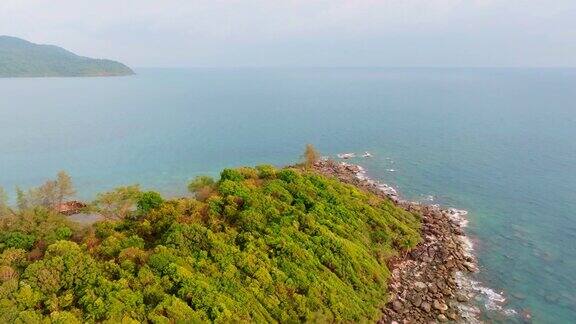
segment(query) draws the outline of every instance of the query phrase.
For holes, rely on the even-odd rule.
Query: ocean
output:
[[[468,210],[468,231],[481,268],[473,278],[485,292],[476,302],[485,309],[484,319],[496,322],[518,322],[529,313],[534,322],[576,323],[576,69],[513,69],[301,68],[268,68],[206,69],[138,69],[135,76],[111,78],[0,79],[0,185],[12,192],[16,185],[26,188],[37,185],[64,169],[73,177],[80,199],[93,199],[96,193],[122,185],[138,183],[145,189],[154,189],[171,196],[184,195],[187,182],[199,174],[217,176],[223,167],[264,164],[285,165],[298,161],[306,143],[313,143],[323,155],[332,156],[342,152],[373,153],[371,158],[356,158],[349,161],[363,165],[370,176],[394,186],[403,197]],[[493,304],[491,299],[505,298],[505,302]]]

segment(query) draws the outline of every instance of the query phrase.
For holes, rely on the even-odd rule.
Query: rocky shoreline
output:
[[[420,323],[453,321],[462,322],[476,322],[479,314],[475,308],[467,304],[474,296],[474,292],[463,284],[465,273],[477,271],[476,261],[471,252],[471,248],[462,228],[465,222],[463,217],[464,211],[442,208],[437,205],[426,205],[400,199],[395,189],[387,185],[369,179],[360,166],[328,160],[322,160],[313,165],[316,171],[322,174],[335,177],[344,182],[383,197],[391,199],[396,205],[408,211],[422,215],[422,242],[415,248],[389,262],[391,273],[388,289],[390,294],[388,302],[382,310],[383,314],[378,323]]]

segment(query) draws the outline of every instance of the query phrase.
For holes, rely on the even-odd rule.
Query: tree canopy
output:
[[[109,212],[109,218],[82,229],[44,206],[33,206],[0,218],[0,322],[53,323],[103,322],[108,323],[127,322],[173,323],[184,322],[330,322],[337,321],[352,322],[373,320],[379,317],[379,309],[386,301],[386,284],[389,274],[386,261],[403,249],[415,246],[419,241],[420,217],[398,208],[391,202],[335,180],[301,169],[262,166],[254,168],[224,169],[218,181],[199,180],[193,188],[211,186],[212,193],[203,200],[194,198],[164,199],[155,192],[140,193],[138,186],[124,187],[98,196],[94,204]]]

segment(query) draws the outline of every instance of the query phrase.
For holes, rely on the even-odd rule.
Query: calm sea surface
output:
[[[576,70],[562,69],[212,69],[166,70],[142,69],[136,76],[116,78],[38,79],[0,79],[0,185],[7,189],[37,185],[64,168],[73,176],[81,198],[90,199],[98,192],[120,185],[136,183],[173,195],[182,194],[189,179],[201,174],[216,175],[224,167],[267,163],[283,165],[296,161],[307,143],[313,143],[326,155],[342,152],[372,152],[374,158],[353,160],[365,166],[371,176],[396,186],[405,197],[435,202],[469,210],[469,231],[482,268],[475,279],[506,296],[508,309],[531,313],[535,322],[576,322]],[[516,320],[494,313],[488,316],[496,320]]]

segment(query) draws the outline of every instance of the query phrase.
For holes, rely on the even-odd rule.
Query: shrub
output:
[[[141,194],[137,201],[137,209],[140,214],[146,214],[152,210],[157,208],[161,206],[163,202],[163,200],[160,194],[156,192],[152,191],[148,191]]]
[[[227,180],[234,181],[240,181],[244,180],[244,175],[239,171],[235,169],[224,169],[221,173],[220,178],[220,182]]]
[[[5,247],[10,248],[22,249],[29,251],[33,246],[36,241],[36,236],[32,235],[25,234],[21,232],[9,232],[4,234],[2,238],[2,243],[3,241]]]
[[[73,232],[70,228],[66,227],[58,227],[55,232],[55,236],[56,240],[67,240],[71,238],[73,234]]]
[[[255,167],[258,172],[258,174],[259,178],[264,179],[274,179],[276,175],[277,171],[275,167],[271,165],[260,165]]]

